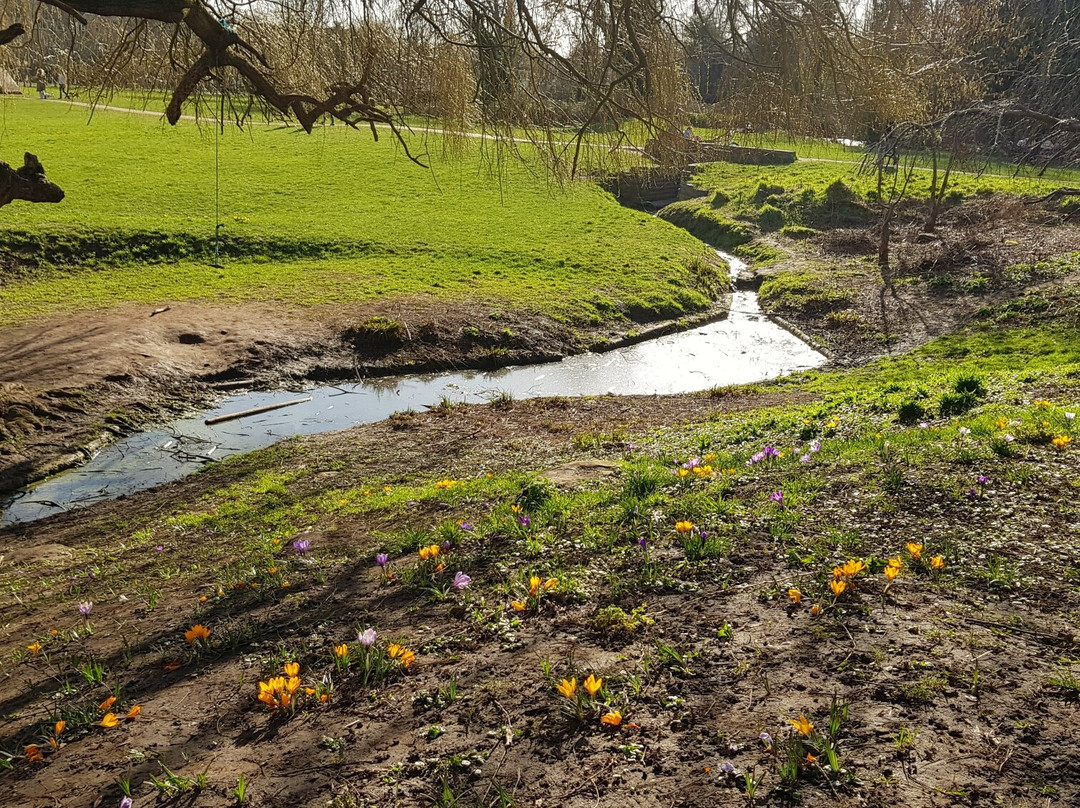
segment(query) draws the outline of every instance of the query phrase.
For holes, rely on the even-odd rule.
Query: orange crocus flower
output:
[[[557,690],[568,699],[573,699],[577,689],[577,684],[576,677],[572,677],[569,681],[564,679],[561,684],[557,685]]]
[[[100,726],[107,728],[112,728],[118,725],[119,719],[113,712],[107,712],[99,722]]]
[[[617,711],[614,711],[601,716],[600,720],[603,724],[614,727],[618,727],[621,723],[622,719],[621,713]]]
[[[799,719],[789,719],[789,723],[802,735],[807,737],[813,732],[814,726],[804,714],[800,714]]]

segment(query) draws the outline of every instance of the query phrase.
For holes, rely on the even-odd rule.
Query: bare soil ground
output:
[[[761,280],[777,273],[808,272],[821,278],[821,287],[838,293],[829,301],[814,297],[765,307],[825,346],[839,365],[860,364],[876,356],[903,353],[966,325],[980,309],[1000,304],[1024,289],[1037,289],[1061,276],[1063,268],[1038,264],[1080,252],[1080,223],[1068,223],[1064,214],[1010,199],[995,198],[970,202],[945,210],[935,234],[927,235],[921,228],[925,205],[914,203],[901,213],[892,239],[891,269],[885,277],[877,265],[878,229],[871,227],[827,231],[800,249],[787,242],[782,245],[792,258],[758,270]],[[1009,271],[1016,266],[1030,269]]]

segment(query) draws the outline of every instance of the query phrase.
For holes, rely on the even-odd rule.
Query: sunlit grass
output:
[[[14,322],[60,310],[178,299],[270,300],[303,304],[428,296],[508,304],[582,322],[609,320],[635,300],[679,311],[704,307],[709,299],[692,289],[688,264],[706,255],[701,245],[679,229],[624,207],[590,182],[556,183],[535,154],[512,155],[491,144],[468,140],[451,144],[434,135],[417,135],[411,144],[430,164],[429,170],[415,165],[392,139],[336,127],[323,127],[310,136],[285,127],[214,128],[185,121],[172,128],[149,116],[98,110],[90,120],[87,108],[27,99],[2,101],[3,129],[0,144],[9,160],[25,148],[35,152],[68,197],[59,205],[14,204],[3,209],[7,232],[45,241],[110,239],[114,234],[150,244],[173,235],[195,238],[198,254],[171,264],[143,265],[155,257],[125,254],[90,273],[39,272],[29,281],[11,283],[0,290],[0,322]],[[271,262],[259,254],[259,240],[291,240],[320,261]],[[224,237],[247,245],[250,254],[230,259],[223,271],[208,266],[217,220]]]

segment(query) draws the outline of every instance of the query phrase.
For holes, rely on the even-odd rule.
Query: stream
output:
[[[313,398],[306,403],[207,427],[204,419],[299,397],[294,391],[246,392],[230,396],[217,408],[133,435],[103,449],[82,467],[57,475],[0,502],[0,525],[30,521],[159,485],[182,477],[206,464],[231,455],[263,448],[294,435],[310,435],[382,420],[396,412],[436,405],[445,397],[455,402],[482,403],[507,392],[517,399],[557,396],[691,393],[711,388],[761,381],[824,364],[826,358],[763,314],[754,291],[734,291],[729,316],[721,321],[600,354],[581,354],[551,363],[507,367],[493,371],[471,371],[389,377],[358,383],[314,387],[302,393]],[[733,281],[748,266],[734,256],[718,253],[728,263]]]

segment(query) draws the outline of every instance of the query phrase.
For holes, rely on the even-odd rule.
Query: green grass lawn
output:
[[[310,303],[428,294],[443,298],[480,298],[525,307],[577,322],[599,322],[639,302],[661,314],[705,307],[709,298],[693,288],[693,267],[705,253],[700,243],[675,227],[622,207],[591,183],[555,184],[529,152],[525,160],[478,141],[415,137],[411,145],[431,165],[426,170],[411,162],[385,131],[377,144],[369,134],[338,126],[319,129],[312,135],[277,126],[227,127],[223,133],[185,121],[172,128],[152,116],[97,110],[91,119],[87,108],[15,98],[0,104],[3,156],[13,162],[24,149],[35,152],[68,197],[59,205],[14,204],[4,209],[4,240],[51,266],[0,290],[0,324],[68,309],[106,306],[119,302],[202,298]],[[215,151],[220,148],[220,219],[235,256],[221,272],[207,265],[215,224]],[[93,273],[72,271],[82,243],[99,251],[102,242],[121,241],[125,247],[95,256]],[[188,247],[169,252],[170,263],[151,265],[160,242],[183,241]],[[288,249],[263,249],[259,244],[284,244]],[[284,252],[299,260],[275,260]]]

